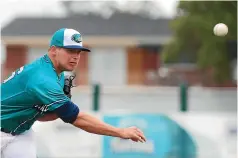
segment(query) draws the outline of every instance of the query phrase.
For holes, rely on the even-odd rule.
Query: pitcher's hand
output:
[[[122,133],[121,138],[126,139],[131,139],[131,140],[136,142],[140,141],[141,142],[145,142],[146,140],[146,139],[142,131],[136,127],[131,127],[127,128],[124,128],[122,129]]]

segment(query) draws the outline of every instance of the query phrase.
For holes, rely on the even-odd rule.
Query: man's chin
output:
[[[70,72],[74,70],[75,69],[66,69],[63,71],[69,71]]]
[[[66,68],[65,67],[65,71],[72,71],[76,69],[76,66],[70,66]]]

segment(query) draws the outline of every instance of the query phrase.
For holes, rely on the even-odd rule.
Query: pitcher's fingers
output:
[[[142,144],[144,142],[143,138],[139,136],[138,135],[138,139]]]
[[[139,136],[135,134],[136,135],[133,135],[130,139],[135,142],[136,142],[140,141],[140,137]]]
[[[142,137],[145,142],[146,140],[145,135],[141,132],[138,131],[137,133],[138,133],[140,137]]]
[[[141,140],[142,138],[143,142],[146,142],[146,138],[145,137],[142,133],[138,132],[137,133]]]
[[[137,141],[144,142],[142,138],[140,136],[138,132],[135,132],[132,137],[132,139],[137,140],[135,141],[139,142]]]
[[[142,134],[144,133],[138,128],[135,129]]]
[[[140,136],[144,143],[145,141],[146,143],[146,139],[145,136],[141,135],[143,136]]]
[[[142,131],[141,130],[137,128],[136,130],[139,134],[140,132],[140,135],[144,135]]]

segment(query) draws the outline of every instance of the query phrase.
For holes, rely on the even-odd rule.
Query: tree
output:
[[[171,27],[174,32],[174,35],[172,41],[165,45],[163,52],[163,58],[165,62],[175,61],[184,53],[195,61],[200,69],[213,68],[213,75],[216,82],[221,83],[231,79],[231,70],[230,65],[229,50],[227,46],[228,42],[237,41],[237,1],[180,1],[177,8],[180,14],[171,21]],[[213,27],[218,23],[224,23],[228,26],[229,30],[228,35],[224,37],[218,37],[213,34]]]
[[[135,14],[149,18],[156,19],[163,17],[171,16],[173,15],[168,14],[166,10],[163,8],[163,4],[161,2],[157,1],[62,1],[61,3],[65,10],[67,15],[71,16],[81,14],[89,14],[87,13],[93,14],[100,15],[106,18],[110,18],[112,14],[116,12],[123,13]]]

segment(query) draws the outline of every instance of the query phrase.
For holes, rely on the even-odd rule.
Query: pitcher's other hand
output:
[[[146,139],[142,131],[138,128],[133,126],[134,127],[124,128],[122,129],[122,133],[121,138],[126,139],[130,139],[135,142],[138,142],[139,141],[143,143],[144,142],[146,142]]]

